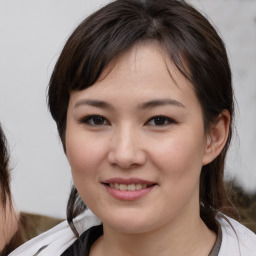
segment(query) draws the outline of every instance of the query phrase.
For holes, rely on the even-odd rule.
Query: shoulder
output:
[[[49,230],[30,240],[13,251],[9,256],[30,255],[38,255],[42,256],[53,255],[59,255],[62,253],[75,242],[76,238],[69,225],[67,221],[64,221],[59,224],[53,228]],[[100,220],[91,213],[91,211],[87,211],[79,216],[73,221],[79,233],[80,234],[92,226],[100,224]]]
[[[224,215],[219,214],[217,218],[217,219],[221,226],[222,232],[222,242],[219,254],[219,256],[224,256],[228,255],[237,256],[255,256],[256,246],[256,234],[235,220]]]
[[[63,218],[62,220],[60,219],[42,215],[37,214],[33,214],[25,212],[21,212],[20,215],[19,221],[20,225],[20,231],[21,235],[24,240],[23,243],[28,240],[29,240],[38,235],[50,229],[63,221]]]
[[[9,243],[8,243],[4,249],[3,253],[0,255],[7,255],[15,249],[29,240],[38,235],[53,227],[61,222],[63,220],[42,215],[29,213],[25,212],[20,212],[19,215],[19,223],[18,228],[16,232],[13,236]]]

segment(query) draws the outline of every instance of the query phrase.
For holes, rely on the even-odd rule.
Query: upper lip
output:
[[[110,183],[115,184],[113,183],[122,184],[144,184],[149,185],[156,184],[156,182],[149,181],[137,178],[109,178],[111,179],[104,180],[100,183],[108,184],[112,184]]]

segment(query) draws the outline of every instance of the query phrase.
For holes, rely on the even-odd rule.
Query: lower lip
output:
[[[130,201],[138,199],[144,196],[150,192],[154,187],[154,186],[149,187],[144,189],[132,191],[123,191],[113,188],[110,187],[110,186],[103,184],[108,192],[110,194],[117,199],[121,200]]]

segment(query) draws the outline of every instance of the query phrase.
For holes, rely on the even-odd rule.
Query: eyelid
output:
[[[162,115],[157,115],[155,116],[154,116],[149,119],[148,120],[146,123],[146,125],[153,126],[157,126],[162,127],[172,124],[176,124],[178,122],[176,121],[172,118]],[[168,122],[167,124],[159,125],[154,124],[154,125],[152,124],[150,125],[149,122],[154,120],[155,119],[157,118],[161,118],[166,119],[164,120]]]
[[[96,115],[89,115],[85,116],[80,119],[79,118],[79,123],[84,124],[90,126],[98,127],[106,125],[110,125],[110,123],[104,116],[95,114]],[[105,121],[104,122],[103,124],[92,124],[88,121],[93,120],[93,118],[101,118]]]

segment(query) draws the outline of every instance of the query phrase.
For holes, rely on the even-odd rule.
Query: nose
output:
[[[108,154],[108,160],[111,165],[117,166],[123,169],[129,169],[141,166],[146,162],[146,154],[143,148],[143,144],[141,139],[138,133],[131,127],[124,127],[114,131],[111,140],[111,146],[110,150]]]

